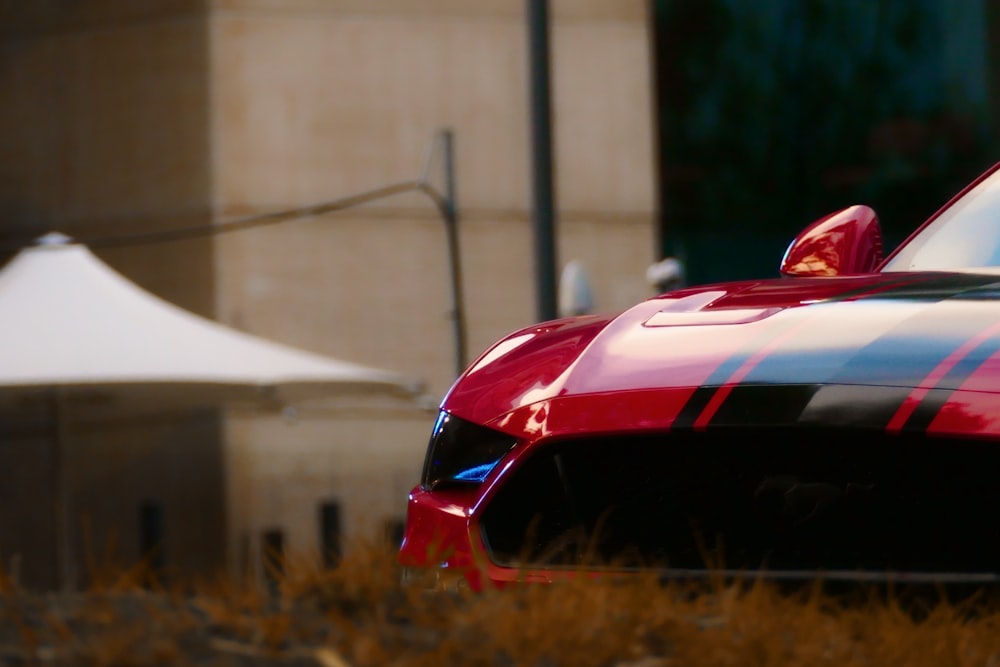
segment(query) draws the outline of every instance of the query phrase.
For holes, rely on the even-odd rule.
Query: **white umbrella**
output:
[[[303,351],[240,332],[189,312],[146,292],[100,261],[87,248],[55,232],[41,238],[35,246],[22,250],[0,272],[0,393],[19,393],[43,390],[52,394],[58,418],[60,398],[79,393],[109,393],[117,399],[168,402],[178,400],[205,404],[242,402],[287,404],[309,398],[336,394],[383,393],[415,397],[421,385],[399,374]],[[62,437],[57,437],[55,457],[62,577],[68,573],[67,514],[64,484],[59,462]]]
[[[398,374],[303,351],[240,332],[177,307],[145,291],[104,264],[85,247],[57,234],[48,234],[35,246],[22,250],[0,273],[0,387],[93,387],[169,391],[173,385],[185,389],[196,383],[204,389],[202,396],[231,399],[254,398],[262,394],[283,402],[333,393],[368,391],[413,394],[419,386],[412,380]]]

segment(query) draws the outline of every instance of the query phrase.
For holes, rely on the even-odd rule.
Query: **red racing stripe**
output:
[[[716,391],[694,423],[693,428],[697,430],[704,430],[734,388],[765,358],[779,345],[806,326],[814,322],[814,318],[807,318],[774,338],[752,355],[735,371],[727,379]]]
[[[948,372],[966,357],[969,353],[986,340],[1000,332],[1000,323],[997,323],[969,339],[952,352],[933,369],[912,391],[903,402],[886,427],[887,431],[895,434],[900,432],[907,421],[930,390],[934,388]]]

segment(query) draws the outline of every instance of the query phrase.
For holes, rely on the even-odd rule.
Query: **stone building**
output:
[[[474,356],[505,332],[534,322],[526,24],[522,0],[38,0],[30,3],[3,0],[0,7],[0,238],[6,251],[53,228],[82,240],[205,225],[342,197],[418,176],[429,141],[442,127],[453,130],[469,352]],[[86,405],[73,406],[69,420],[76,559],[82,582],[106,565],[135,563],[154,542],[162,544],[156,561],[168,571],[257,568],[265,548],[310,555],[393,532],[402,520],[407,492],[417,480],[432,415],[408,405],[337,400],[303,407],[294,416],[204,409],[139,417]],[[100,256],[128,277],[172,302],[251,333],[321,353],[423,378],[437,399],[455,378],[448,267],[441,218],[426,197],[411,192],[338,213],[222,235],[167,243],[137,243],[99,250]],[[648,8],[643,0],[553,0],[552,65],[560,262],[576,259],[588,270],[599,310],[622,308],[648,295],[643,272],[654,257],[654,169]],[[55,582],[47,454],[54,434],[45,404],[27,400],[3,407],[0,428],[0,560],[29,586],[50,586]]]

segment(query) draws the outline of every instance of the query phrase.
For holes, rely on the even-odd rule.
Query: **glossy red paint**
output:
[[[462,493],[416,489],[411,493],[405,542],[400,555],[405,564],[429,566],[438,562],[468,574],[470,585],[481,575],[498,585],[527,575],[489,562],[477,519],[505,474],[516,468],[539,443],[586,435],[668,431],[699,389],[717,387],[692,426],[704,429],[733,389],[757,372],[758,382],[790,370],[820,373],[806,385],[842,375],[860,351],[886,336],[902,334],[936,309],[969,333],[934,344],[948,347],[944,359],[911,381],[904,361],[898,379],[888,382],[914,387],[892,424],[901,429],[924,395],[983,342],[1000,336],[1000,325],[977,326],[990,311],[988,301],[932,299],[943,287],[917,275],[884,274],[852,278],[783,280],[691,289],[643,302],[618,317],[561,321],[516,332],[483,355],[453,387],[442,406],[452,414],[513,436],[519,443],[479,486]],[[940,434],[979,434],[1000,428],[995,408],[1000,380],[1000,353],[976,369],[935,418],[928,432]],[[734,318],[731,324],[720,324],[715,314],[756,309],[767,314],[764,318]],[[797,362],[796,350],[811,351],[828,369],[809,370],[808,356]],[[691,318],[690,324],[656,325],[657,313]],[[528,578],[544,582],[560,575],[553,571],[534,571]],[[917,299],[899,298],[899,292],[915,291]],[[446,556],[432,556],[446,546]]]
[[[881,241],[874,212],[866,207],[853,207],[817,222],[799,236],[781,265],[786,278],[701,286],[679,290],[642,302],[616,316],[591,316],[547,322],[515,332],[488,349],[451,388],[441,407],[456,417],[510,435],[518,442],[477,485],[461,490],[412,490],[401,562],[413,566],[439,566],[465,573],[471,587],[517,581],[552,581],[573,574],[557,570],[523,572],[491,562],[480,529],[480,517],[511,474],[540,447],[585,436],[628,435],[742,426],[745,412],[757,409],[750,395],[758,388],[786,388],[796,406],[789,423],[815,425],[817,419],[854,419],[853,424],[889,432],[1000,439],[1000,275],[947,272],[872,272],[881,261]],[[733,395],[746,402],[733,408]]]
[[[980,438],[996,439],[1000,429],[1000,412],[998,408],[1000,401],[996,389],[998,376],[993,374],[991,384],[994,389],[988,393],[962,390],[956,391],[942,407],[928,428],[928,434],[937,435],[964,435]]]
[[[455,384],[446,398],[452,413],[472,421],[480,420],[486,415],[490,419],[515,407],[531,389],[542,390],[553,385],[600,330],[611,321],[611,317],[580,317],[554,321],[530,327],[517,331],[495,344],[478,358]]]
[[[867,206],[856,205],[822,218],[808,227],[793,241],[780,265],[780,274],[787,276],[834,276],[870,274],[883,260],[883,248],[882,237],[876,212]]]
[[[759,339],[762,345],[802,318],[813,318],[802,306],[842,298],[861,298],[917,280],[914,276],[874,275],[860,277],[746,282],[679,291],[638,304],[616,318],[598,317],[564,320],[515,332],[484,353],[453,387],[443,402],[451,413],[474,422],[492,426],[517,437],[523,434],[506,428],[505,415],[522,407],[558,397],[699,386],[726,360]],[[719,324],[716,315],[729,312],[745,312],[757,309],[758,316],[747,318],[743,315],[729,324]],[[669,311],[674,326],[657,326],[657,315]],[[687,318],[688,326],[677,326],[679,318]]]
[[[670,426],[694,391],[693,387],[678,387],[608,392],[556,398],[521,407],[490,423],[491,427],[517,436],[525,442],[530,443],[544,437],[570,437],[582,434],[610,433],[661,430]],[[626,429],[621,424],[629,424]]]
[[[887,431],[895,433],[900,432],[908,420],[930,391],[936,387],[947,374],[951,371],[977,347],[1000,333],[1000,322],[983,330],[969,338],[943,360],[916,386],[889,422],[887,426]],[[995,372],[989,374],[988,388],[995,392],[998,388],[997,380],[1000,376]],[[967,419],[962,427],[967,429],[969,424],[973,424],[975,420]],[[947,431],[947,427],[940,423],[935,427]],[[991,365],[987,361],[981,368],[991,369]],[[951,430],[951,433],[967,432]],[[970,384],[967,379],[966,386]]]
[[[516,436],[523,435],[504,428],[504,417],[512,411],[558,397],[662,387],[664,369],[649,362],[651,358],[674,357],[687,346],[688,354],[672,366],[676,382],[693,386],[706,378],[725,355],[733,352],[754,330],[748,327],[728,332],[703,333],[691,328],[685,336],[668,336],[675,328],[647,327],[642,324],[667,304],[662,300],[651,300],[634,307],[614,320],[603,321],[584,337],[540,336],[527,355],[513,354],[496,358],[481,372],[470,372],[457,383],[444,402],[452,414],[482,424],[498,424],[499,429]],[[547,344],[550,340],[554,349],[549,354]]]
[[[407,566],[426,565],[429,561],[441,566],[467,569],[475,567],[475,560],[468,538],[469,519],[470,509],[479,494],[470,492],[438,491],[431,493],[417,487],[409,494],[406,526],[401,553],[401,563]]]

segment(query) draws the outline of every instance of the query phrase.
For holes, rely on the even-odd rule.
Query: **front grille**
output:
[[[912,435],[894,436],[865,430],[795,427],[672,432],[654,435],[578,439],[544,445],[508,475],[482,514],[481,531],[493,562],[508,566],[616,565],[682,569],[711,567],[729,569],[960,572],[1000,572],[1000,444]]]

